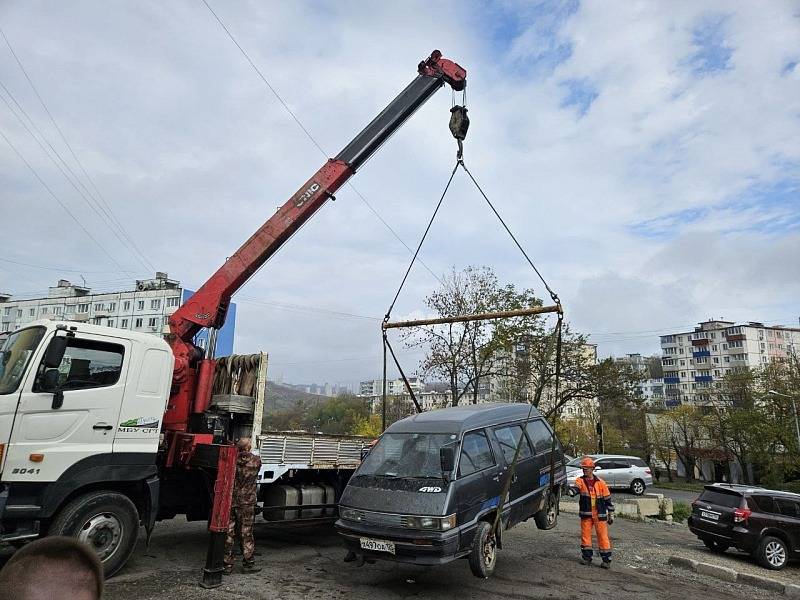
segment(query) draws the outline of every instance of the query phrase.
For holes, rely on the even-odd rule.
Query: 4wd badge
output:
[[[442,488],[437,486],[424,486],[418,489],[419,492],[433,493],[437,493],[442,492]]]

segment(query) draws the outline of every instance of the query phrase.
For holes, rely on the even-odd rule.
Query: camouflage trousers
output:
[[[253,532],[254,516],[255,510],[254,506],[248,506],[244,507],[232,507],[225,543],[225,552],[224,563],[226,567],[231,567],[234,563],[234,547],[237,541],[240,543],[243,554],[243,562],[248,563],[253,562],[255,547]]]

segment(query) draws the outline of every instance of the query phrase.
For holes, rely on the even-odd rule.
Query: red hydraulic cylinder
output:
[[[213,359],[204,359],[198,362],[198,371],[193,409],[192,413],[199,414],[204,413],[210,405],[211,401],[215,373],[216,361]]]

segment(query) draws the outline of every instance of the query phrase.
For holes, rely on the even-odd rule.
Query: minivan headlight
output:
[[[408,516],[404,517],[404,527],[411,529],[445,531],[452,529],[456,526],[456,515],[454,514],[444,517],[430,517]]]
[[[350,508],[339,506],[339,515],[341,519],[353,521],[360,522],[364,520],[364,512]]]

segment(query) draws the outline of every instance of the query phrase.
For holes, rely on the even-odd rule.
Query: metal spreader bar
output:
[[[405,321],[389,322],[383,322],[382,329],[403,328],[428,325],[476,321],[481,320],[489,320],[549,313],[562,313],[563,309],[560,305],[549,305],[551,306],[532,307],[528,308],[494,312],[479,313],[449,317]]]

